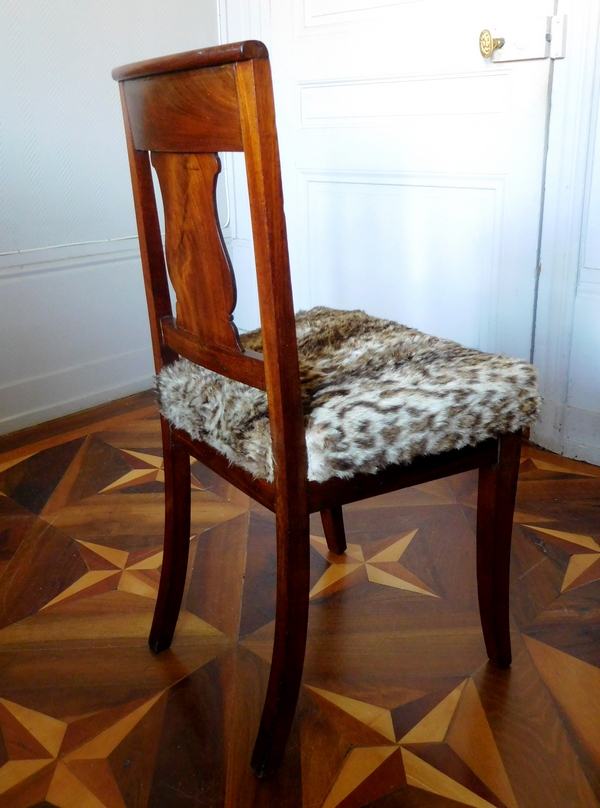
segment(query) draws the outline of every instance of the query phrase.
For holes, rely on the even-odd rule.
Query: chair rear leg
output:
[[[509,598],[511,538],[520,458],[521,432],[502,435],[499,439],[498,463],[480,468],[479,477],[477,521],[477,579],[480,614],[486,648],[490,661],[500,668],[507,668],[512,661],[510,636]]]
[[[307,633],[309,581],[309,525],[308,514],[294,519],[277,514],[277,596],[275,634],[271,667],[267,693],[251,764],[257,776],[261,779],[273,773],[281,761],[292,724],[298,698],[303,668]]]
[[[164,552],[159,590],[149,640],[150,649],[157,653],[170,647],[179,613],[186,579],[190,534],[191,485],[189,454],[181,445],[172,439],[171,431],[167,422],[161,417],[163,440],[165,486],[165,525]]]
[[[336,554],[343,554],[347,547],[343,517],[342,506],[336,506],[324,511],[320,513],[327,543],[329,550]]]

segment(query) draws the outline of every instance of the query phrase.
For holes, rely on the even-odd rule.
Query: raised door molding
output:
[[[494,343],[501,229],[505,177],[334,170],[326,171],[301,170],[299,174],[303,185],[301,209],[308,235],[302,265],[308,278],[310,302],[350,309],[364,308],[374,315],[399,320],[404,323],[474,347],[486,348]],[[419,250],[412,248],[409,234],[415,230],[425,233],[436,233],[435,238],[424,238]],[[460,288],[461,312],[447,305],[448,297]],[[378,241],[381,260],[375,265],[372,260],[371,239]],[[331,255],[329,234],[333,231],[339,234],[335,256]],[[357,239],[356,223],[360,215],[363,231]],[[465,311],[479,313],[477,317],[463,317]],[[473,273],[465,273],[465,266],[475,268]],[[426,286],[431,292],[426,296],[421,293]],[[385,295],[373,291],[386,289]]]

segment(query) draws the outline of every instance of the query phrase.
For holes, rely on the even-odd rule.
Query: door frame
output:
[[[570,438],[569,423],[583,416],[568,405],[572,357],[571,351],[577,295],[581,292],[580,269],[583,263],[582,244],[589,202],[596,117],[600,95],[600,66],[598,62],[600,35],[600,4],[592,0],[560,0],[561,12],[568,14],[567,58],[554,63],[541,237],[539,288],[534,327],[534,363],[538,369],[542,406],[541,416],[530,433],[534,442],[557,453],[600,464],[600,446],[583,445]],[[596,430],[600,436],[600,402],[596,402]],[[600,286],[595,284],[595,295],[600,295]]]

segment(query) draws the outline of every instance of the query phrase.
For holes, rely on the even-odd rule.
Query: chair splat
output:
[[[176,317],[178,326],[210,342],[241,351],[237,329],[232,319],[236,301],[235,277],[223,241],[218,220],[215,199],[217,177],[220,171],[220,160],[216,154],[163,153],[153,151],[151,159],[158,176],[165,210],[165,247],[168,271],[177,297]]]

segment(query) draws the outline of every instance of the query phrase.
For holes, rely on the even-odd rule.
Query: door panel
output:
[[[485,350],[497,350],[529,358],[538,257],[538,242],[546,135],[549,59],[499,63],[481,58],[478,44],[480,31],[512,15],[519,18],[553,13],[550,1],[448,0],[279,0],[271,4],[249,1],[262,12],[257,33],[266,40],[272,60],[296,308],[321,304],[365,310]]]
[[[331,172],[306,175],[307,240],[309,251],[306,267],[310,281],[311,302],[343,308],[358,308],[409,324],[416,324],[429,333],[450,334],[457,340],[469,344],[478,344],[488,336],[484,333],[490,312],[490,278],[494,272],[494,246],[497,242],[498,198],[502,198],[502,183],[473,183],[469,189],[464,180],[403,175],[349,174]],[[471,315],[458,320],[447,301],[460,297],[462,309]]]

